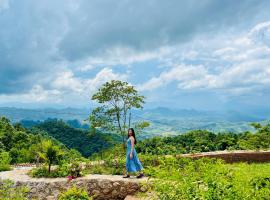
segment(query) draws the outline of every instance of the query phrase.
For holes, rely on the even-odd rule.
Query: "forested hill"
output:
[[[215,133],[205,130],[199,130],[191,131],[187,133],[173,137],[156,137],[149,139],[144,140],[139,142],[137,148],[139,153],[147,154],[160,155],[179,154],[186,153],[205,152],[223,150],[247,150],[270,149],[270,123],[263,125],[256,123],[252,123],[252,126],[257,130],[253,133],[248,131],[240,133],[227,132],[215,134]]]
[[[60,142],[50,137],[43,132],[37,129],[32,131],[27,130],[19,124],[12,125],[10,121],[6,118],[0,116],[0,171],[5,170],[5,164],[14,163],[32,163],[37,161],[37,158],[40,158],[40,161],[44,161],[44,157],[42,156],[44,152],[47,145],[51,143],[53,144],[54,149],[58,148],[61,153],[62,158],[68,160],[73,159],[74,157],[78,158],[82,157],[78,151],[68,149],[67,147]]]
[[[37,158],[38,156],[43,163],[44,158],[39,156],[45,151],[45,149],[50,143],[61,152],[61,158],[67,161],[74,158],[82,158],[82,154],[85,158],[104,149],[111,147],[121,139],[117,136],[98,132],[90,134],[86,130],[76,129],[71,127],[61,120],[47,120],[34,127],[27,129],[23,127],[19,123],[13,124],[6,117],[0,117],[0,172],[2,169],[1,160],[6,159],[7,163],[32,163],[37,162]]]
[[[89,130],[77,129],[70,126],[62,120],[54,119],[50,119],[36,125],[30,129],[33,133],[35,129],[47,132],[46,133],[50,136],[54,138],[64,144],[69,148],[77,149],[83,156],[87,157],[94,153],[99,152],[99,151],[110,147],[114,144],[118,143],[121,139],[116,135],[97,132],[95,133],[90,133]]]

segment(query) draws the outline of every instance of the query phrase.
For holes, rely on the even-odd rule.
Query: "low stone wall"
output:
[[[99,199],[103,200],[108,199],[124,199],[128,195],[133,194],[138,191],[139,191],[141,187],[138,183],[134,182],[122,181],[115,181],[100,179],[92,179],[88,180],[84,179],[82,180],[74,180],[69,183],[61,181],[48,183],[44,182],[16,182],[16,186],[22,185],[26,185],[30,188],[29,199],[35,199],[35,198],[43,200],[49,200],[57,199],[57,196],[62,192],[75,185],[80,188],[85,188],[89,195],[93,195],[96,197],[93,199]]]
[[[179,155],[179,157],[189,157],[195,159],[204,158],[202,157],[216,158],[223,159],[224,161],[228,163],[241,162],[246,162],[251,163],[258,162],[256,163],[270,162],[270,151],[235,151],[231,152],[225,151],[221,151],[219,152],[213,152],[203,153],[191,154],[187,154]]]
[[[73,186],[76,186],[80,188],[84,188],[88,193],[88,194],[92,196],[94,195],[94,199],[100,200],[104,200],[125,199],[126,195],[131,195],[139,191],[144,192],[147,190],[144,184],[140,184],[143,182],[146,182],[147,178],[139,179],[132,178],[130,179],[124,179],[120,176],[93,175],[89,175],[84,177],[75,179],[69,182],[68,182],[66,178],[57,178],[53,179],[49,178],[31,178],[26,175],[26,172],[22,173],[21,170],[12,170],[14,171],[4,172],[0,172],[0,183],[2,179],[6,179],[10,177],[9,179],[15,182],[15,186],[27,186],[30,190],[28,195],[29,199],[52,200],[57,199],[60,193],[65,191]],[[15,175],[18,174],[18,176]]]

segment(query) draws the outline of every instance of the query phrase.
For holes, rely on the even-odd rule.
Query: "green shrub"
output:
[[[77,161],[75,161],[71,163],[69,167],[69,175],[70,175],[74,178],[75,178],[83,176],[81,163]]]
[[[53,170],[49,173],[47,168],[44,166],[43,166],[39,168],[32,169],[29,174],[32,177],[40,178],[45,177],[51,178],[62,177],[67,177],[69,174],[69,167],[66,165],[61,165],[63,166],[58,166],[57,168]]]
[[[125,158],[113,157],[115,158],[110,157],[106,157],[105,159],[104,157],[104,163],[98,164],[100,163],[97,163],[93,165],[89,165],[87,171],[92,174],[106,174],[119,175],[123,175],[125,170]]]
[[[87,191],[86,191],[83,189],[79,189],[75,186],[71,188],[66,191],[59,196],[58,200],[92,200],[92,198],[88,196]]]
[[[263,188],[269,188],[270,190],[270,176],[268,177],[258,177],[254,178],[251,180],[251,184],[255,190],[259,190]]]
[[[29,174],[31,177],[37,177],[35,178],[46,177],[50,177],[48,176],[52,174],[53,173],[49,174],[47,169],[48,168],[46,168],[42,166],[42,167],[32,169]]]
[[[14,183],[12,181],[8,180],[4,180],[3,182],[0,182],[0,199],[3,200],[27,200],[27,194],[29,190],[28,188],[24,186],[20,186],[14,187]]]
[[[255,177],[251,179],[250,184],[252,188],[252,193],[255,198],[260,199],[270,199],[270,176],[264,176],[262,177],[258,176],[260,177]]]
[[[88,169],[89,173],[94,174],[109,174],[109,172],[105,170],[107,169],[102,165],[96,164],[98,165],[94,165],[92,166]]]
[[[8,165],[0,165],[0,172],[3,171],[7,171],[11,170],[11,167]]]
[[[10,163],[11,159],[8,152],[3,151],[1,152],[0,153],[0,171],[6,171],[10,170]]]
[[[83,176],[83,171],[80,162],[75,161],[70,164],[64,163],[63,163],[60,165],[55,169],[51,170],[50,174],[45,166],[31,170],[31,171],[29,174],[30,176],[38,178],[44,177],[48,177],[52,178],[61,177],[73,176],[74,178]]]

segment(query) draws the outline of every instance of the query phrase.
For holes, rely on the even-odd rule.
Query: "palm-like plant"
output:
[[[41,143],[41,151],[39,153],[39,157],[43,159],[48,165],[48,171],[50,174],[51,170],[51,167],[53,163],[59,161],[63,154],[62,150],[50,140],[43,140]]]

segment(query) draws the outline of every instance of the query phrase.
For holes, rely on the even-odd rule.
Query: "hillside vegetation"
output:
[[[9,164],[20,163],[27,163],[46,162],[45,159],[46,159],[43,155],[45,146],[50,145],[54,149],[58,149],[59,154],[61,151],[61,160],[71,160],[75,157],[82,158],[81,154],[77,151],[73,149],[69,149],[64,145],[60,142],[51,137],[50,137],[43,132],[37,129],[30,131],[25,129],[19,124],[12,125],[10,121],[6,118],[2,117],[0,120],[0,158],[1,156],[0,165],[0,170],[2,168],[6,169]],[[59,160],[55,159],[53,164],[57,164]]]
[[[197,130],[188,132],[184,134],[173,137],[156,137],[149,139],[144,140],[140,142],[137,148],[139,152],[146,154],[158,155],[175,154],[187,153],[204,152],[222,150],[249,150],[270,149],[270,124],[263,125],[256,123],[250,124],[256,129],[255,133],[247,131],[242,133],[235,133],[231,132],[219,133],[216,134],[212,132],[205,130]]]
[[[75,149],[80,152],[83,156],[88,157],[94,153],[96,153],[100,151],[108,148],[119,142],[120,138],[116,135],[107,133],[102,133],[98,131],[94,130],[93,131],[74,128],[69,125],[62,120],[54,119],[49,119],[31,128],[30,131],[34,133],[37,131],[35,130],[46,132],[47,135],[54,138],[64,144],[66,147]]]

